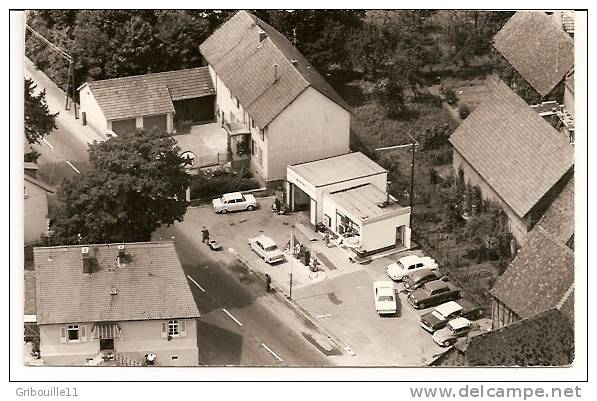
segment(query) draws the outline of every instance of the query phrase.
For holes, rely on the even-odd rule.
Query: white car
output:
[[[388,314],[395,314],[397,310],[397,305],[395,293],[394,286],[392,281],[375,281],[373,284],[374,292],[375,306],[376,310],[379,315]]]
[[[457,342],[458,338],[461,337],[467,336],[473,327],[473,323],[467,319],[463,317],[459,317],[449,321],[444,328],[441,329],[434,332],[433,336],[433,340],[439,345],[445,347],[453,345]]]
[[[254,196],[250,194],[244,195],[238,192],[224,194],[221,198],[214,199],[212,202],[214,212],[223,214],[228,212],[246,210],[251,211],[257,208],[258,204]]]
[[[269,264],[285,260],[284,254],[280,250],[275,242],[271,238],[264,235],[261,235],[256,237],[250,238],[248,240],[250,249],[256,253],[259,256],[264,259],[265,262]]]
[[[438,269],[438,265],[434,259],[430,257],[420,257],[416,255],[410,255],[400,258],[397,262],[390,264],[387,268],[387,275],[393,280],[397,281],[401,280],[406,276],[424,269],[436,270]]]

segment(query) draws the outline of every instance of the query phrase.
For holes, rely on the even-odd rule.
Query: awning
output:
[[[93,330],[93,339],[109,339],[119,337],[121,336],[121,330],[117,324],[96,324]]]

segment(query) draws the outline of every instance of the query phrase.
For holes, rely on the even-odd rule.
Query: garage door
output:
[[[112,131],[116,133],[117,134],[123,134],[131,132],[135,132],[136,128],[135,119],[127,119],[125,120],[120,120],[112,121]]]
[[[143,117],[143,125],[144,129],[148,130],[152,130],[156,128],[166,131],[167,129],[167,117],[164,113],[164,115],[160,115],[150,116]]]

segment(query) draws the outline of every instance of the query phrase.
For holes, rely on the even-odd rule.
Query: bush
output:
[[[465,103],[461,103],[458,108],[459,117],[462,119],[464,119],[468,117],[471,111],[470,106],[469,106]]]
[[[452,105],[457,103],[458,102],[458,98],[455,92],[452,88],[448,88],[443,91],[443,93],[445,98],[448,103]]]
[[[221,170],[216,170],[209,173],[201,173],[193,177],[190,185],[191,199],[210,199],[220,196],[225,193],[250,190],[260,188],[259,184],[252,178],[245,178],[237,173],[228,173]]]

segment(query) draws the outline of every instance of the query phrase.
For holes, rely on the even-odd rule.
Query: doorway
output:
[[[401,227],[396,227],[396,234],[395,243],[396,247],[400,247],[404,246],[404,226],[399,226]]]
[[[114,339],[112,338],[106,338],[104,339],[100,339],[100,351],[105,350],[114,350]]]

